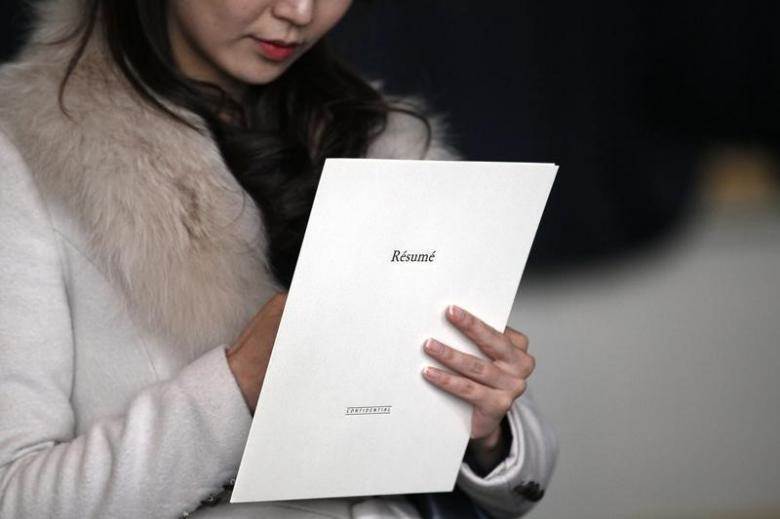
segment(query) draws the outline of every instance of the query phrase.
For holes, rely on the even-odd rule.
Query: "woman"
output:
[[[395,104],[329,53],[325,34],[346,14],[352,0],[187,0],[116,2],[105,0],[51,0],[41,3],[32,38],[16,61],[0,69],[0,458],[0,517],[35,517],[418,517],[437,502],[430,495],[370,496],[229,505],[228,500],[256,404],[322,164],[325,156],[454,159],[459,155],[444,141],[444,120],[436,114],[427,119],[413,110],[416,98]],[[557,450],[554,436],[531,402],[524,385],[534,366],[525,336],[510,328],[499,334],[470,315],[450,320],[495,360],[482,362],[450,348],[430,355],[452,369],[430,383],[474,403],[471,439],[456,484],[486,517],[519,517],[539,499],[551,475]],[[281,40],[298,46],[274,45],[267,40]]]

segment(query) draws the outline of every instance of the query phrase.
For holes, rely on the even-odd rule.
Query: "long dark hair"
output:
[[[81,24],[64,39],[80,37],[60,86],[60,107],[67,113],[62,100],[67,81],[77,64],[99,19],[113,60],[134,89],[148,102],[180,123],[200,130],[159,102],[158,97],[194,112],[204,120],[212,138],[216,141],[225,163],[240,184],[250,195],[262,213],[268,241],[268,258],[273,276],[281,286],[289,288],[325,157],[363,157],[372,139],[384,130],[390,110],[404,112],[419,118],[427,129],[426,150],[431,143],[431,126],[422,106],[394,104],[335,53],[326,34],[276,80],[264,85],[250,85],[245,100],[234,100],[218,86],[185,77],[176,67],[170,45],[166,20],[166,0],[87,0]],[[227,122],[219,115],[232,114]]]

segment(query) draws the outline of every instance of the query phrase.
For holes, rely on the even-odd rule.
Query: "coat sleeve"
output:
[[[496,519],[513,519],[523,516],[543,497],[549,483],[557,460],[558,448],[556,432],[539,411],[533,399],[529,389],[514,402],[507,415],[508,428],[511,435],[511,442],[508,456],[482,478],[463,460],[455,483],[465,493],[490,517]]]
[[[132,399],[122,414],[101,419],[76,436],[75,417],[70,401],[74,371],[74,347],[67,291],[57,235],[31,175],[13,145],[0,132],[0,517],[72,518],[95,517],[177,517],[196,508],[201,501],[222,490],[222,485],[235,475],[252,418],[226,360],[225,345],[216,346],[191,363],[171,379],[148,386]]]

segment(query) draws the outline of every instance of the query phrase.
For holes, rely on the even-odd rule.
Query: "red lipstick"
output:
[[[267,40],[257,39],[260,51],[268,58],[275,61],[283,61],[293,54],[299,44],[295,42],[287,43],[277,40]]]

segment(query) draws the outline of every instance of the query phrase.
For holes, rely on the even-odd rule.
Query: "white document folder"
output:
[[[472,405],[432,384],[421,373],[427,364],[448,369],[424,352],[422,343],[430,336],[463,351],[487,359],[481,351],[445,318],[448,304],[460,305],[498,330],[504,331],[540,219],[559,167],[553,164],[496,162],[328,158],[322,172],[270,360],[232,494],[230,503],[452,491],[470,436]]]

